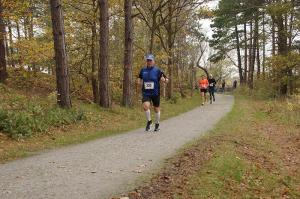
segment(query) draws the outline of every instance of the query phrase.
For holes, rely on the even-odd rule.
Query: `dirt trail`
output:
[[[191,111],[170,119],[166,120],[161,123],[161,131],[157,133],[147,133],[142,129],[138,129],[124,134],[97,140],[82,144],[71,146],[23,159],[0,165],[0,199],[20,198],[24,199],[47,198],[66,199],[64,198],[81,199],[105,199],[124,192],[137,186],[141,179],[157,169],[162,165],[163,160],[175,154],[178,149],[188,142],[198,137],[203,133],[210,129],[227,113],[231,110],[234,100],[232,96],[218,95],[216,103],[199,107]]]

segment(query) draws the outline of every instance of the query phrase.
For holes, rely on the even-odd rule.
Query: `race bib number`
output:
[[[154,82],[145,82],[144,85],[145,89],[147,90],[154,89]]]
[[[215,85],[212,83],[211,82],[210,87],[213,87]]]

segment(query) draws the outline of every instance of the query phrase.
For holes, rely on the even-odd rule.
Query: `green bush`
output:
[[[49,124],[50,125],[58,126],[65,125],[69,124],[74,123],[77,121],[86,119],[83,111],[71,110],[62,109],[58,107],[56,107],[48,111],[45,117],[45,122]]]
[[[289,98],[270,101],[267,104],[267,111],[273,114],[271,115],[281,123],[284,123],[290,125],[299,125],[300,123],[300,100],[299,102],[300,96],[296,96]]]
[[[254,89],[251,89],[247,86],[241,86],[236,89],[235,92],[236,93],[241,95],[254,97],[256,99],[264,100],[273,99],[277,97],[278,97],[278,92],[276,88],[277,88],[275,83],[273,83],[267,80],[256,80],[254,83]]]
[[[0,117],[1,118],[0,125],[0,130],[7,134],[11,137],[16,138],[26,137],[31,135],[33,131],[35,124],[34,118],[31,117],[29,113],[23,112],[15,112],[5,111],[1,110]]]
[[[277,97],[278,95],[277,86],[276,84],[271,82],[268,80],[256,80],[254,84],[254,90],[252,91],[252,95],[258,99],[263,99],[261,100],[268,99],[273,99]]]
[[[86,119],[84,112],[80,110],[70,109],[72,110],[62,109],[56,106],[45,109],[39,105],[28,105],[28,109],[20,111],[6,110],[0,110],[0,130],[8,135],[13,138],[17,139],[29,137],[37,133],[42,133],[46,131],[51,127],[58,127],[62,125],[66,125],[74,123],[78,121]]]
[[[178,93],[174,93],[173,95],[169,100],[171,104],[177,104],[178,100],[182,99],[181,98],[180,94]]]

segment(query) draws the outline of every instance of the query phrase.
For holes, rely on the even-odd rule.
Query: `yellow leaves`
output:
[[[123,6],[121,5],[124,5],[124,0],[110,0],[108,1],[109,5],[110,8],[119,7],[119,8]]]
[[[18,41],[15,45],[19,50],[19,58],[26,64],[33,64],[31,63],[40,64],[44,64],[48,62],[49,62],[49,60],[53,59],[54,54],[53,47],[53,42],[51,41],[39,41],[35,39],[31,39],[33,40],[22,40]]]
[[[2,3],[4,10],[4,16],[7,17],[14,19],[16,19],[20,17],[21,16],[27,15],[29,12],[30,14],[29,10],[31,6],[30,5],[30,1],[26,0],[13,0],[15,1],[9,0],[3,0]]]
[[[201,7],[198,11],[197,13],[200,19],[201,18],[210,18],[214,17],[214,12],[210,9],[207,7]]]
[[[270,67],[276,70],[279,69],[294,69],[299,70],[300,68],[300,54],[293,52],[291,52],[286,55],[277,55],[270,58],[268,63]]]
[[[267,6],[267,12],[271,15],[279,15],[284,14],[290,12],[292,7],[291,8],[291,3],[289,2],[283,3],[279,2],[281,3],[274,3]]]

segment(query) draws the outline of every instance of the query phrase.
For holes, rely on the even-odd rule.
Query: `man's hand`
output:
[[[168,83],[169,81],[169,79],[167,78],[165,78],[165,83]]]
[[[142,81],[139,77],[136,82],[137,85],[141,85],[142,83]]]
[[[161,81],[165,82],[166,83],[170,82],[169,81],[169,80],[165,74],[163,72],[162,74]]]
[[[165,83],[168,83],[169,81],[170,80],[166,77],[161,77],[161,81]]]

